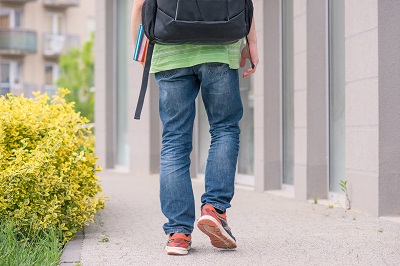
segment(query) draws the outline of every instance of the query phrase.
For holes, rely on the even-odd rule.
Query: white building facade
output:
[[[345,181],[352,208],[378,216],[400,216],[400,16],[400,2],[393,0],[254,0],[260,62],[257,72],[251,79],[241,81],[241,91],[245,114],[242,120],[241,148],[237,170],[237,183],[253,187],[255,192],[277,191],[299,200],[326,199],[345,202],[345,195],[340,186],[341,182]],[[158,114],[158,89],[152,77],[149,83],[149,88],[140,122],[133,119],[141,81],[142,66],[131,61],[132,49],[129,26],[131,0],[96,0],[96,105],[95,110],[96,132],[96,149],[100,164],[104,169],[140,178],[159,171],[160,125]],[[200,100],[194,131],[191,173],[193,178],[199,178],[203,176],[209,141],[207,120]]]

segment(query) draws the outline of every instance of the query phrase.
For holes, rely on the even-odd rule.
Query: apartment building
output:
[[[260,62],[257,72],[251,79],[240,81],[245,114],[242,121],[241,148],[237,170],[237,183],[251,187],[257,192],[272,191],[300,200],[326,199],[346,206],[346,197],[340,186],[341,181],[347,181],[347,189],[352,208],[377,216],[400,216],[400,15],[400,2],[396,0],[254,0]],[[136,177],[142,177],[159,171],[160,125],[158,114],[158,89],[153,78],[150,81],[141,121],[132,120],[141,82],[142,66],[131,61],[132,47],[129,29],[129,14],[132,0],[96,0],[96,110],[96,152],[104,169]],[[200,99],[194,131],[191,171],[192,178],[202,178],[209,144],[208,123]]]
[[[59,56],[72,47],[78,47],[86,40],[95,29],[95,23],[94,12],[95,0],[0,0],[0,94],[12,93],[17,94],[23,93],[28,97],[32,96],[32,92],[38,90],[52,94],[57,90],[55,84],[60,73],[60,68],[58,62]]]

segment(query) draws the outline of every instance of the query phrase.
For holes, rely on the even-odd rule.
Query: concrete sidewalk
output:
[[[232,208],[228,210],[228,222],[237,240],[238,248],[234,251],[223,251],[215,249],[209,244],[209,239],[196,228],[193,234],[193,248],[187,256],[167,256],[164,250],[166,239],[161,227],[165,220],[160,210],[158,194],[158,175],[139,179],[108,174],[102,177],[102,186],[109,199],[104,210],[97,215],[94,223],[84,229],[84,237],[79,237],[69,246],[64,254],[61,265],[74,265],[78,262],[85,266],[110,265],[235,265],[400,265],[400,224],[350,211],[339,208],[330,209],[325,206],[302,202],[272,195],[268,193],[257,193],[238,187],[232,204]],[[205,188],[201,181],[193,180],[197,207],[197,218],[199,215],[200,197]]]

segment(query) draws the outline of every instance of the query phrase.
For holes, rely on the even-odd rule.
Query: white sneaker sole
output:
[[[165,249],[166,250],[168,255],[185,255],[189,253],[187,252],[191,249],[190,245],[187,249],[178,247],[172,247],[166,246]]]

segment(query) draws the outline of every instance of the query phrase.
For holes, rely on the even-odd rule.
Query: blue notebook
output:
[[[143,25],[141,23],[138,30],[138,33],[137,38],[134,51],[133,60],[137,61],[139,53],[141,46],[144,33]]]

